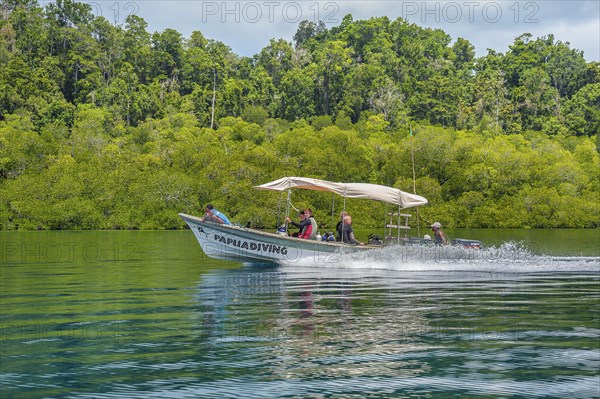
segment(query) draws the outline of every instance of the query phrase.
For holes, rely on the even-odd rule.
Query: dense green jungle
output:
[[[209,201],[236,222],[266,228],[276,226],[280,194],[255,190],[251,187],[285,176],[303,176],[335,181],[377,183],[424,195],[430,203],[419,210],[422,224],[436,220],[449,227],[501,227],[505,228],[600,227],[600,64],[586,61],[582,52],[550,35],[537,38],[521,33],[503,54],[492,50],[480,58],[467,38],[452,38],[441,30],[426,29],[402,19],[375,18],[356,21],[348,14],[337,27],[303,20],[292,40],[273,39],[254,57],[238,56],[225,44],[195,31],[187,38],[173,29],[150,33],[144,18],[131,14],[121,26],[93,15],[89,5],[68,0],[59,0],[42,7],[34,0],[3,0],[0,13],[0,229],[175,229],[185,227],[177,212],[199,214]],[[319,223],[331,227],[332,202],[339,213],[344,201],[327,193],[294,191],[292,202],[297,208],[311,206]],[[362,200],[348,200],[346,206],[358,227],[381,226],[386,205]]]

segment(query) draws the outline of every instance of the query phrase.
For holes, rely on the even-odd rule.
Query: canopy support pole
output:
[[[419,207],[416,207],[416,215],[417,231],[417,235],[420,239],[421,238],[420,231],[420,224],[419,211]]]
[[[287,220],[289,217],[290,212],[291,196],[291,189],[288,189],[287,203],[286,208],[286,212],[285,227],[286,233],[288,230],[288,224]]]
[[[402,206],[398,205],[398,217],[397,221],[398,225],[397,232],[397,243],[399,246],[400,242],[400,227],[399,229],[400,223],[400,217],[401,207]]]
[[[279,223],[281,219],[280,220],[281,212],[281,206],[282,202],[283,192],[280,192],[280,194],[278,206],[278,211],[277,215],[276,228],[279,228],[281,225]]]
[[[344,243],[344,222],[342,219],[342,223],[341,232],[342,230],[341,238],[341,242]],[[344,194],[343,199],[344,199],[343,204],[343,210],[345,213],[346,209],[346,198]]]
[[[383,233],[384,240],[387,239],[387,226],[388,208],[388,203],[385,203],[384,223],[384,235]]]
[[[332,193],[332,205],[331,218],[332,226],[334,225],[335,221],[335,195],[336,194]]]

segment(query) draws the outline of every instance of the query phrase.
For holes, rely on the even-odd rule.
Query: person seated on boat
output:
[[[304,210],[301,210],[298,215],[300,219],[299,223],[292,221],[291,218],[287,217],[286,220],[287,223],[299,228],[299,232],[291,234],[294,237],[298,237],[303,234],[307,227],[311,225],[311,223],[306,216]]]
[[[296,226],[302,227],[302,233],[298,234],[298,238],[314,240],[316,239],[316,237],[318,226],[312,214],[312,210],[310,208],[306,208],[304,211],[305,220]],[[288,217],[286,220],[291,224],[291,219]]]
[[[441,229],[442,225],[438,222],[434,222],[430,227],[431,227],[433,232],[434,232],[434,243],[437,245],[446,245],[448,244],[448,240],[445,234]]]
[[[309,208],[305,208],[304,212],[305,212],[306,219],[310,221],[310,226],[307,226],[303,233],[299,238],[309,239],[312,240],[316,240],[317,233],[318,229],[318,225],[314,217],[311,209]]]
[[[203,219],[203,221],[208,221],[220,224],[231,225],[231,223],[227,217],[222,213],[215,209],[214,208],[212,204],[208,204],[205,208],[205,215]]]
[[[298,214],[301,223],[297,223],[288,218],[287,219],[288,224],[292,224],[294,226],[299,228],[299,231],[292,234],[290,235],[293,237],[297,237],[301,234],[302,234],[306,226],[310,224],[310,221],[307,221],[305,215],[304,211],[300,211]]]
[[[344,218],[343,222],[343,226],[342,230],[343,234],[342,242],[353,245],[363,245],[363,243],[358,241],[354,236],[354,232],[352,226],[352,219],[350,215],[346,215]]]
[[[336,230],[337,234],[336,241],[341,241],[343,236],[343,222],[344,218],[347,214],[347,212],[343,211],[340,214],[340,220],[337,224],[336,226]]]

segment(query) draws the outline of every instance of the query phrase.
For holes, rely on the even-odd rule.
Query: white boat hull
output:
[[[361,251],[377,248],[376,246],[353,246],[336,242],[305,240],[232,225],[224,225],[211,222],[205,222],[197,217],[180,213],[179,216],[188,224],[206,255],[211,258],[244,262],[257,262],[292,263],[309,260],[319,264],[336,262],[340,254]]]

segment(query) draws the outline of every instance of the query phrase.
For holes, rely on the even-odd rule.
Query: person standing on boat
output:
[[[220,224],[231,225],[231,223],[227,217],[222,213],[215,209],[214,208],[212,204],[208,204],[205,208],[205,215],[203,221],[209,221],[214,222]]]
[[[352,226],[352,219],[350,215],[346,215],[343,220],[342,233],[343,231],[343,237],[342,241],[349,244],[354,245],[363,245],[363,243],[356,240]]]
[[[434,222],[430,227],[431,227],[433,232],[434,232],[434,243],[437,245],[446,245],[448,244],[448,240],[445,234],[441,229],[442,225],[438,222]]]

